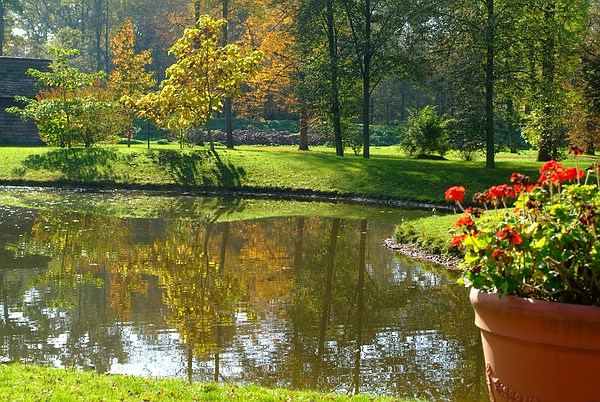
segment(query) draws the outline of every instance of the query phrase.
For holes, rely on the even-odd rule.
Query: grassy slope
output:
[[[456,159],[443,161],[409,159],[400,155],[396,148],[373,148],[371,160],[352,155],[342,158],[336,157],[330,148],[315,148],[308,152],[300,152],[291,147],[241,147],[235,150],[218,149],[216,156],[201,148],[180,151],[170,146],[154,146],[150,151],[141,146],[131,147],[120,146],[107,148],[76,149],[20,148],[0,148],[0,183],[48,183],[57,181],[70,183],[133,186],[182,186],[192,189],[218,188],[256,190],[311,191],[328,194],[355,195],[378,198],[434,203],[444,203],[444,191],[450,186],[460,184],[466,186],[469,193],[482,190],[494,184],[506,182],[511,173],[516,170],[534,175],[539,164],[531,158],[514,158],[498,157],[495,170],[484,169],[484,161],[464,162]]]
[[[179,379],[143,379],[131,376],[113,375],[104,375],[93,372],[81,372],[71,369],[46,368],[30,365],[10,364],[0,366],[0,399],[4,401],[38,401],[38,400],[63,402],[76,401],[234,401],[340,401],[399,401],[398,399],[384,398],[373,398],[365,395],[353,396],[332,395],[309,391],[292,391],[281,389],[270,389],[250,385],[240,387],[229,384],[201,383],[190,383]]]

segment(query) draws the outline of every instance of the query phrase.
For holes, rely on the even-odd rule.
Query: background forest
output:
[[[0,50],[4,56],[53,58],[50,48],[78,49],[80,55],[70,63],[84,73],[106,72],[109,76],[115,72],[114,39],[129,18],[132,22],[135,51],[143,57],[158,84],[166,78],[165,71],[177,60],[169,50],[182,37],[185,28],[194,27],[202,14],[227,20],[220,34],[221,45],[233,44],[262,52],[261,69],[244,82],[241,93],[225,99],[220,115],[250,118],[257,120],[300,120],[300,129],[325,134],[341,156],[348,146],[368,158],[375,125],[396,126],[405,149],[416,156],[447,152],[447,146],[460,152],[467,160],[482,149],[486,153],[486,167],[494,167],[494,155],[502,146],[514,151],[527,145],[537,149],[539,161],[559,157],[566,144],[576,143],[591,153],[600,145],[600,0],[281,0],[71,0],[0,0]],[[138,96],[150,85],[143,85],[129,95]],[[147,76],[133,75],[128,80],[147,80]],[[136,69],[144,70],[144,61]]]

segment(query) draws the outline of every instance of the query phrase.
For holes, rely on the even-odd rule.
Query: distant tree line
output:
[[[600,144],[600,0],[367,0],[210,0],[206,1],[106,0],[0,0],[1,27],[0,44],[4,56],[48,57],[50,48],[76,48],[81,55],[71,63],[84,73],[113,72],[116,57],[110,45],[125,20],[131,19],[136,53],[148,52],[149,68],[159,83],[169,76],[168,68],[178,59],[169,49],[184,36],[184,29],[196,27],[202,14],[228,21],[220,26],[219,39],[221,48],[231,44],[261,52],[260,70],[246,76],[240,91],[223,92],[222,106],[212,111],[225,117],[248,116],[260,119],[300,119],[301,148],[308,148],[306,134],[309,128],[328,133],[340,157],[346,148],[360,146],[363,156],[368,158],[373,124],[402,125],[412,116],[438,114],[451,146],[467,156],[484,149],[487,167],[494,168],[494,156],[501,142],[516,152],[520,137],[538,150],[538,160],[558,159],[565,144],[574,143],[593,153]],[[228,132],[227,147],[233,147],[234,140]]]

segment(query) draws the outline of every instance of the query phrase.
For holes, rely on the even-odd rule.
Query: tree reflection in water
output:
[[[366,392],[371,394],[429,398],[435,400],[479,401],[485,391],[478,338],[465,290],[455,285],[452,275],[396,256],[380,245],[394,224],[378,221],[297,217],[227,221],[227,209],[222,207],[203,219],[186,219],[183,213],[175,219],[128,219],[76,213],[42,212],[1,239],[2,253],[9,255],[11,263],[0,265],[0,352],[14,360],[96,369],[101,372],[121,372],[144,375],[185,377],[191,380],[223,380],[350,393]],[[31,211],[10,210],[13,217],[31,215]]]

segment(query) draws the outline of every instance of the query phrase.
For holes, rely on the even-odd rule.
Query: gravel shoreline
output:
[[[430,262],[443,267],[449,270],[460,270],[459,265],[461,260],[458,256],[445,255],[441,255],[429,253],[426,252],[417,247],[405,244],[399,244],[394,242],[392,238],[384,239],[384,245],[388,248],[414,259],[422,260]]]

